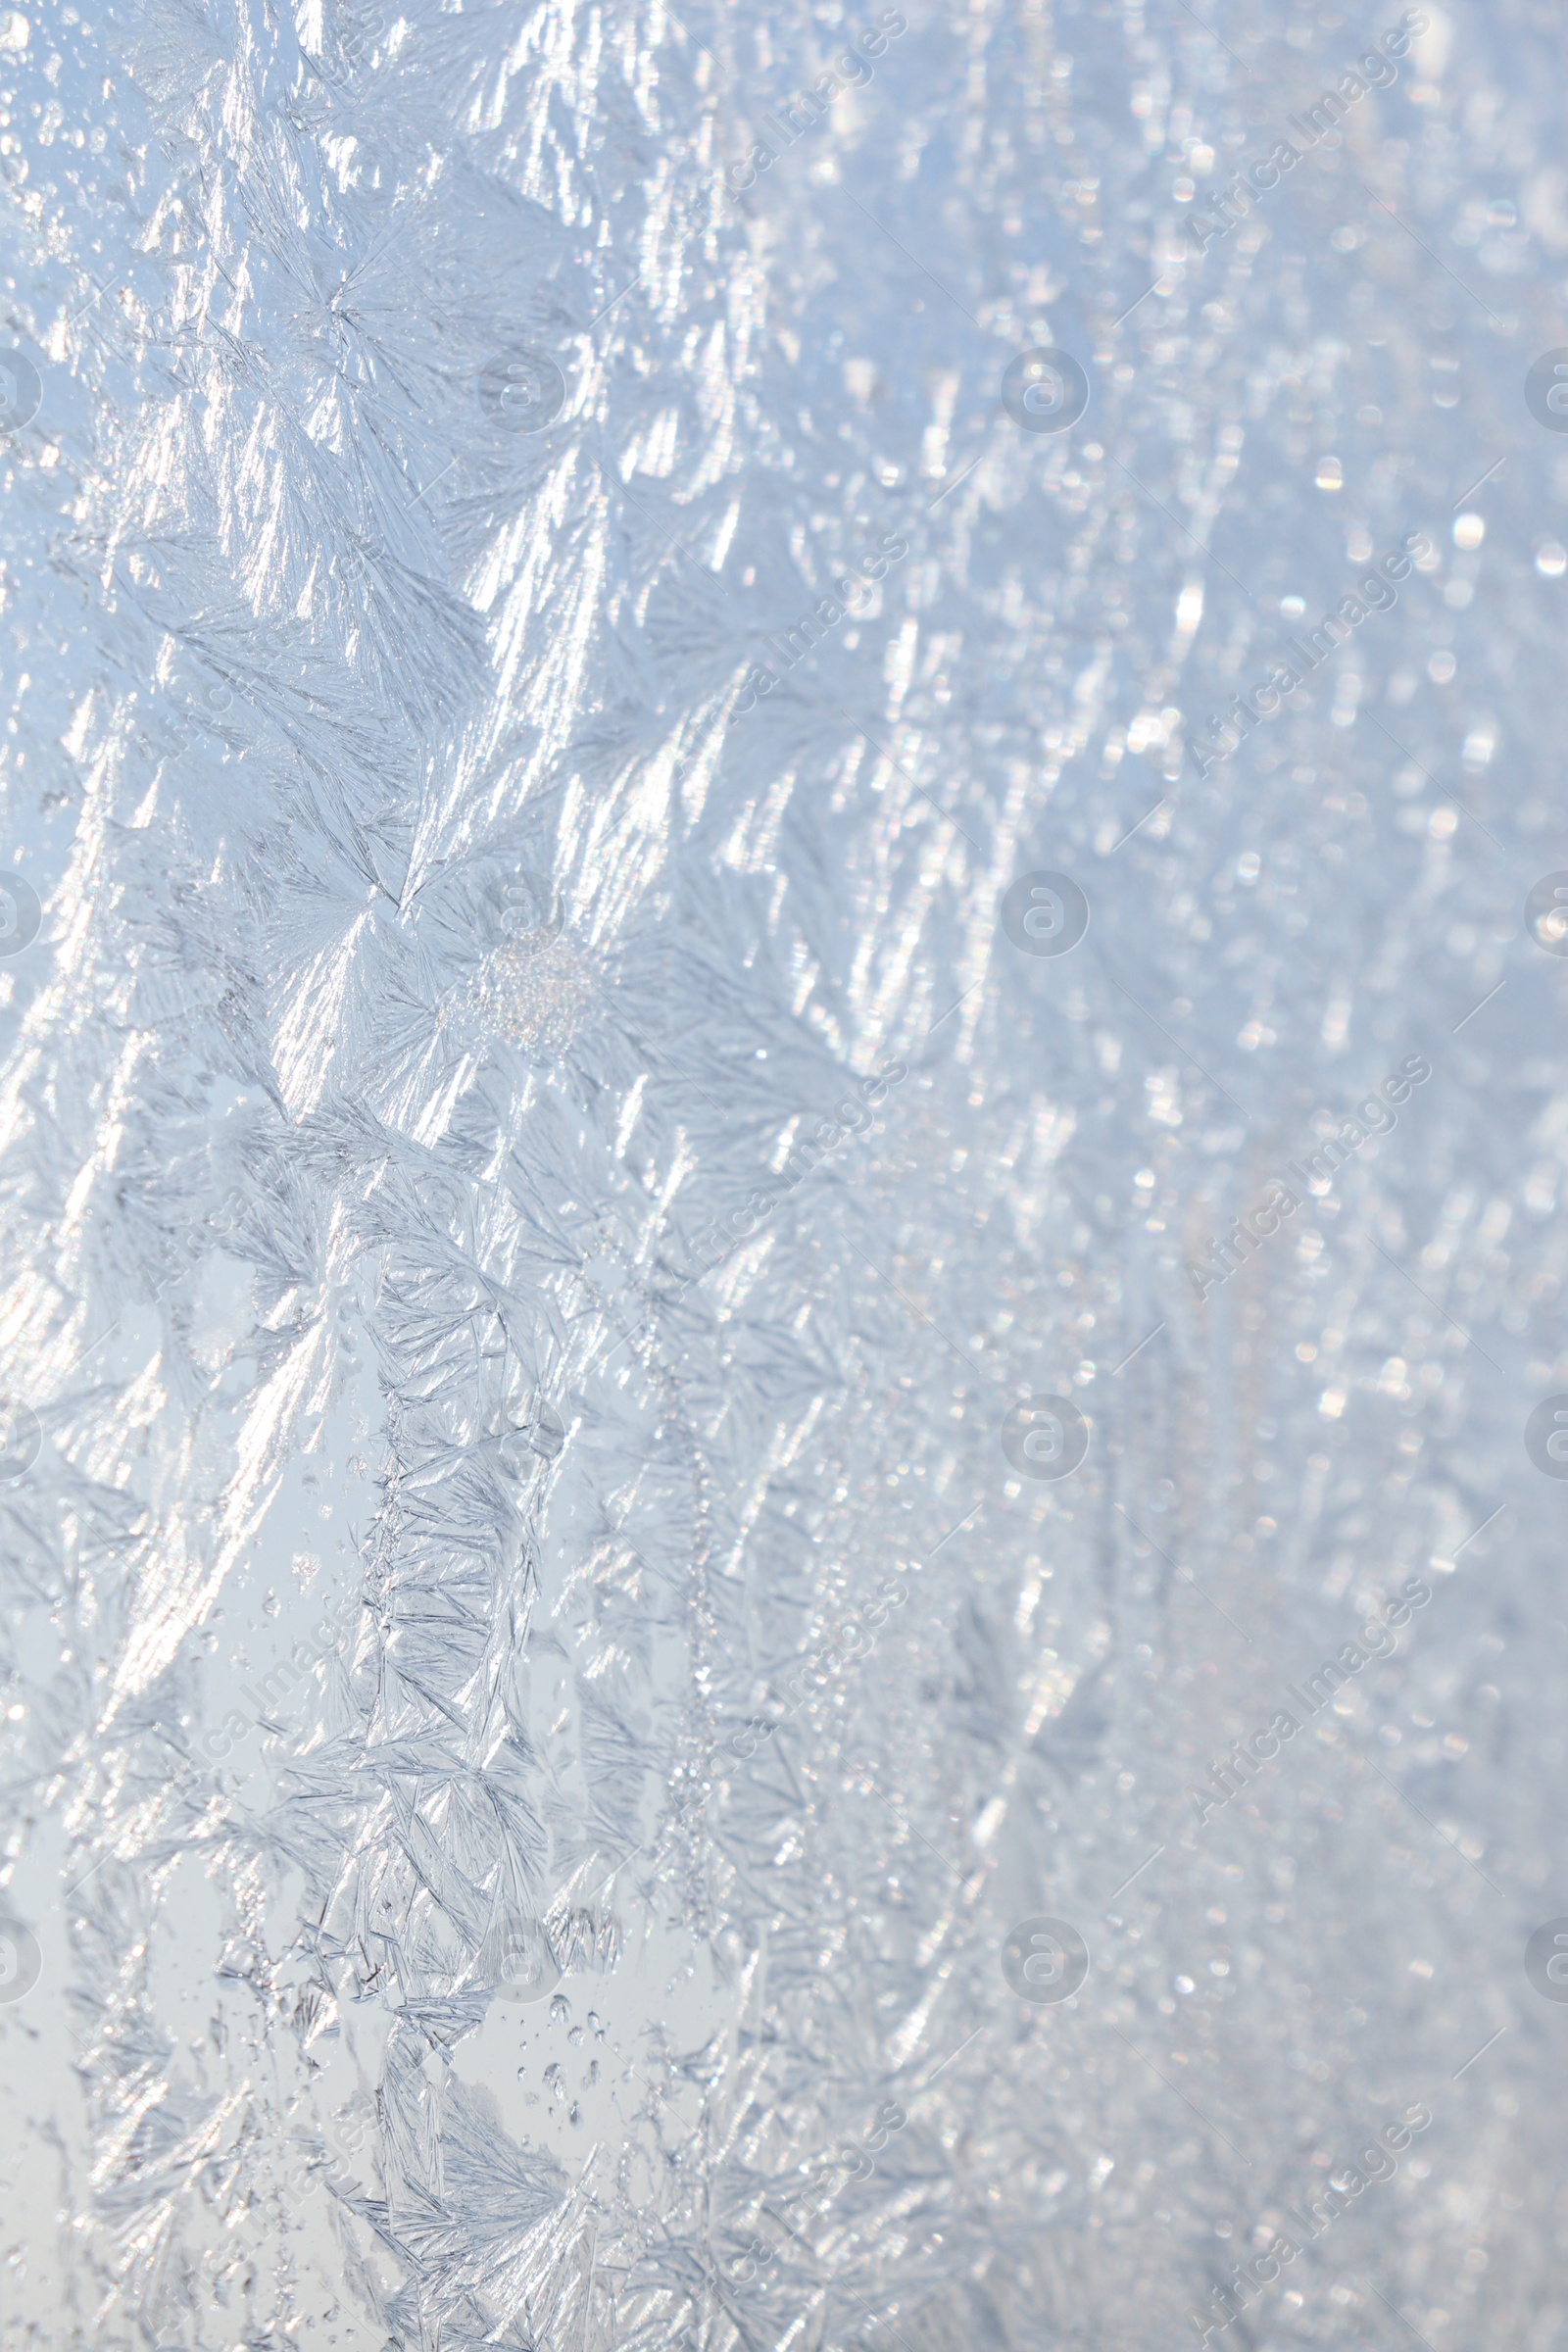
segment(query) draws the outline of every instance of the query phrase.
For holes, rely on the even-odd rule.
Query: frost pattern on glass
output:
[[[0,1875],[0,2348],[145,2352],[328,2345],[377,2352],[956,2352],[971,2346],[1557,2342],[1564,2322],[1556,2198],[1568,1954],[1560,1580],[1568,1351],[1562,1317],[1568,852],[1557,737],[1568,527],[1561,24],[1542,10],[1437,5],[1359,22],[1296,6],[712,9],[159,0],[89,10],[0,9],[1,1000],[7,1255],[0,1413],[6,1838]]]

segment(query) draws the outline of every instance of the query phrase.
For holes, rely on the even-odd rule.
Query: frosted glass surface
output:
[[[0,11],[0,1200],[6,1219],[0,1394],[0,2352],[1167,2352],[1179,2345],[1562,2352],[1568,1901],[1564,1838],[1568,828],[1561,757],[1568,575],[1568,201],[1562,11],[1507,0],[1357,16],[1277,0],[717,7],[28,0]]]

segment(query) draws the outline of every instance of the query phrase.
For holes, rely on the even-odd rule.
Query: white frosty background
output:
[[[872,76],[732,204],[721,170],[873,13],[501,5],[33,7],[0,16],[5,320],[42,375],[41,408],[2,448],[5,858],[38,888],[44,927],[4,968],[5,1387],[43,1423],[39,1460],[0,1500],[8,1902],[43,1947],[40,1981],[3,2019],[0,2341],[43,2348],[906,2352],[1197,2342],[1187,2313],[1393,2111],[1424,2101],[1433,2125],[1222,2339],[1227,2344],[1563,2345],[1563,2010],[1525,1980],[1526,1936],[1566,1910],[1562,1490],[1525,1457],[1525,1413],[1568,1375],[1557,1204],[1568,1142],[1563,972],[1521,929],[1526,890],[1565,862],[1560,728],[1568,453],[1524,408],[1525,368],[1568,337],[1561,12],[1517,0],[1439,14],[1397,78],[1200,262],[1179,238],[1186,208],[1394,24],[1285,5],[916,7]],[[1386,1137],[1200,1308],[1182,1266],[1401,1058],[1435,1068]],[[1200,781],[1183,740],[1305,626],[1412,531],[1437,553],[1256,740]],[[1200,1828],[1188,1787],[1413,1573],[1433,1601],[1251,1788]],[[910,543],[864,612],[731,727],[746,670],[846,557],[897,533]],[[859,1079],[903,1058],[877,1117],[698,1284],[693,1252]],[[1095,1439],[1072,1481],[1018,1481],[998,1439],[1014,1397],[1074,1383]],[[1021,433],[998,404],[1007,359],[1054,341],[1090,368],[1092,407],[1070,433]],[[1094,919],[1072,956],[1029,960],[998,929],[1005,885],[1038,865],[1075,874]],[[1094,1966],[1071,2003],[1027,2005],[1000,1972],[1007,1929],[1042,1912],[1078,1925]],[[485,366],[520,347],[554,357],[567,396],[545,430],[509,431],[479,391]],[[498,1936],[541,1915],[564,1977],[556,2002],[496,1998]]]

